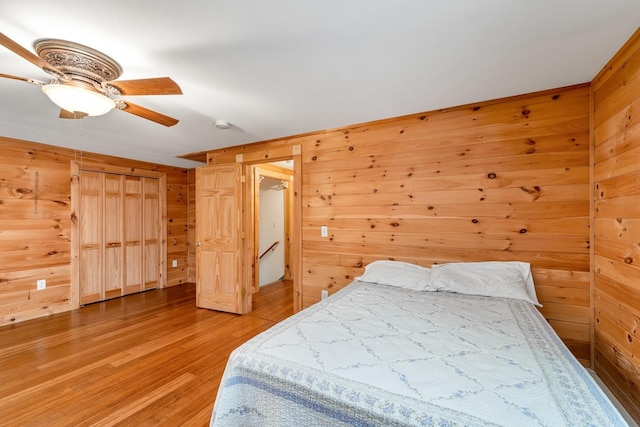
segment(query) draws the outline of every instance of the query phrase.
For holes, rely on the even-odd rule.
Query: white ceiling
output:
[[[190,168],[201,163],[178,159],[178,155],[370,121],[590,81],[640,25],[640,0],[353,0],[139,0],[83,1],[1,0],[0,5],[0,32],[32,51],[33,41],[42,38],[59,38],[87,45],[116,59],[124,69],[121,80],[170,76],[180,85],[185,95],[124,97],[136,103],[181,120],[176,126],[169,128],[120,111],[76,121],[58,119],[59,108],[52,104],[38,87],[10,79],[0,79],[0,135],[76,149]],[[47,81],[49,75],[0,45],[0,72]],[[220,118],[234,125],[228,130],[217,130],[212,124]]]

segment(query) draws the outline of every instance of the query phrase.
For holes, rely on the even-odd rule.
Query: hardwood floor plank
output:
[[[139,399],[129,403],[123,408],[110,414],[107,420],[101,419],[96,423],[90,425],[93,427],[111,427],[128,418],[137,412],[142,408],[145,408],[158,399],[188,383],[195,377],[191,374],[185,373],[179,377],[165,384]]]
[[[204,426],[208,424],[217,390],[229,355],[235,347],[294,313],[291,281],[283,281],[265,286],[254,296],[252,313],[242,316],[195,308],[195,284],[187,284],[160,290],[155,290],[90,305],[77,310],[0,328],[0,426],[117,426],[159,426]]]

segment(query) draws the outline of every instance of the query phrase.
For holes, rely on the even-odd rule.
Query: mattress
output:
[[[211,426],[298,426],[307,425],[406,426],[622,426],[626,423],[586,370],[573,356],[534,306],[526,301],[441,292],[425,292],[356,281],[327,299],[308,308],[267,330],[235,350],[229,358],[216,400],[211,420]]]

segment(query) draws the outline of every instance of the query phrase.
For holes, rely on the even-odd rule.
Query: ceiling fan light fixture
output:
[[[99,116],[107,113],[117,106],[115,102],[110,98],[98,92],[76,86],[55,83],[42,85],[42,90],[50,100],[64,110],[71,112],[79,112],[91,116]]]

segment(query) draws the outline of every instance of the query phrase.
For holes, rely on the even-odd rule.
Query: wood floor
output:
[[[190,284],[142,293],[87,306],[71,312],[0,328],[0,426],[203,426],[208,424],[219,383],[229,354],[237,346],[292,314],[293,310],[292,284],[289,280],[265,286],[253,297],[253,313],[243,316],[195,308],[195,285]]]

